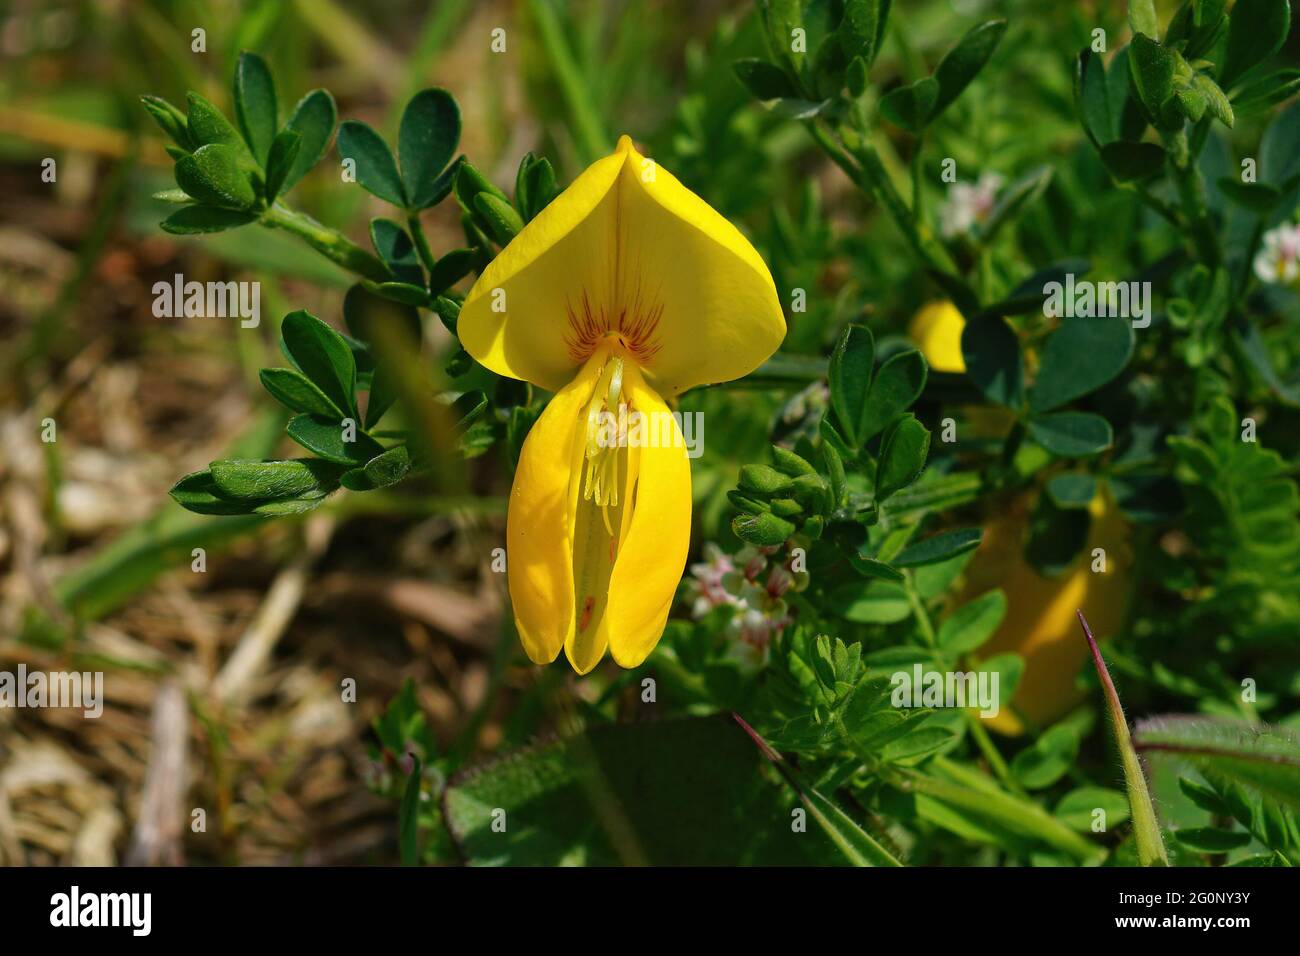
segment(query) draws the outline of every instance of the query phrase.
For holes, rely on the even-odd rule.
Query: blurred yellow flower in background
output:
[[[1008,612],[999,628],[981,650],[984,657],[1012,651],[1024,658],[1025,668],[1009,708],[988,720],[993,730],[1013,736],[1025,732],[1025,720],[1040,727],[1063,715],[1084,699],[1075,682],[1089,652],[1078,630],[1075,610],[1082,609],[1100,640],[1113,635],[1124,623],[1130,596],[1129,579],[1132,557],[1128,546],[1129,526],[1103,487],[1089,505],[1090,529],[1083,552],[1069,569],[1057,577],[1044,576],[1023,558],[1036,491],[1025,492],[1013,499],[1001,512],[986,517],[984,539],[975,553],[953,602],[956,607],[994,587],[1004,590]],[[908,331],[933,369],[949,372],[965,372],[960,343],[966,320],[950,301],[926,303],[912,318]],[[997,418],[1010,423],[999,410],[971,409],[977,429]],[[1104,570],[1093,571],[1093,552],[1098,548],[1104,549]]]

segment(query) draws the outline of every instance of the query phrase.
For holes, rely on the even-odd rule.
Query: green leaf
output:
[[[1174,831],[1175,838],[1182,844],[1204,853],[1221,853],[1247,845],[1251,840],[1251,834],[1212,827],[1201,827],[1199,828],[1184,828]]]
[[[302,374],[291,369],[275,368],[264,368],[259,373],[261,383],[276,400],[292,410],[341,420],[344,416],[343,411],[313,383]]]
[[[912,609],[905,590],[886,578],[869,583],[865,588],[862,583],[854,582],[842,586],[833,592],[834,598],[830,605],[845,620],[862,623],[895,623],[906,619],[912,615]]]
[[[266,500],[297,497],[313,494],[323,496],[338,487],[339,469],[327,463],[309,459],[288,459],[290,460],[258,461],[228,460],[211,462],[210,469],[212,479],[221,493],[230,498]]]
[[[915,349],[909,349],[893,356],[881,365],[872,380],[866,403],[860,414],[857,436],[859,441],[864,443],[882,430],[914,403],[924,389],[929,370],[920,351]]]
[[[440,295],[446,291],[474,270],[478,255],[473,249],[453,249],[439,259],[430,274],[429,287],[431,294]]]
[[[387,219],[377,218],[370,222],[370,234],[373,246],[380,258],[400,282],[420,286],[424,284],[424,273],[412,240],[407,232],[397,223]]]
[[[302,414],[291,419],[286,429],[287,434],[300,445],[326,461],[347,465],[363,465],[385,451],[381,445],[358,427],[355,428],[354,441],[344,441],[345,424],[332,418]]]
[[[1101,147],[1100,156],[1107,170],[1116,181],[1123,182],[1139,182],[1158,175],[1164,170],[1165,150],[1157,144],[1146,142],[1130,142],[1122,140],[1115,140]]]
[[[175,483],[169,493],[171,498],[184,508],[197,514],[221,516],[252,514],[252,506],[249,502],[227,497],[216,484],[210,471],[205,469],[185,476]]]
[[[220,232],[256,221],[258,217],[256,213],[239,210],[195,204],[179,210],[160,223],[160,228],[169,234],[182,235],[202,234]]]
[[[1030,408],[1040,412],[1054,409],[1076,398],[1090,393],[1111,381],[1124,370],[1132,353],[1134,342],[1133,330],[1129,320],[1121,317],[1075,318],[1066,317],[1048,338],[1036,379],[1028,394]]]
[[[905,580],[905,574],[889,564],[876,559],[850,553],[849,558],[853,567],[865,576],[889,582],[900,583]]]
[[[1127,9],[1129,25],[1134,33],[1140,33],[1153,38],[1158,37],[1158,23],[1155,9],[1154,0],[1128,0]]]
[[[932,120],[942,113],[961,93],[988,62],[1006,30],[1007,20],[993,20],[973,27],[941,61],[934,74],[939,86],[938,96],[929,117]]]
[[[1046,491],[1058,507],[1065,509],[1086,509],[1095,497],[1097,484],[1095,479],[1091,474],[1080,472],[1071,472],[1056,475],[1047,482]]]
[[[840,336],[829,360],[828,373],[831,404],[847,442],[855,447],[865,440],[859,434],[866,411],[874,360],[874,339],[869,329],[859,325],[849,325]]]
[[[984,316],[968,322],[962,330],[961,343],[967,375],[980,391],[991,400],[1007,407],[1017,408],[1023,400],[1024,365],[1019,340],[1009,323],[997,316]]]
[[[933,77],[924,77],[911,84],[899,86],[891,90],[880,100],[879,107],[883,116],[895,125],[914,133],[918,132],[926,126],[934,112],[940,91],[939,82]]]
[[[926,465],[930,441],[930,432],[910,412],[896,420],[885,432],[880,447],[880,460],[876,478],[875,496],[877,501],[881,501],[917,480]]]
[[[182,149],[187,152],[192,151],[195,145],[188,131],[188,122],[184,113],[168,101],[160,97],[142,94],[140,101],[160,128]]]
[[[1290,0],[1236,0],[1229,17],[1228,36],[1222,67],[1219,74],[1220,85],[1226,89],[1233,87],[1239,79],[1274,55],[1282,46],[1289,32],[1290,18]]]
[[[899,566],[910,567],[936,563],[974,549],[978,546],[982,538],[982,530],[977,528],[955,530],[935,535],[908,546],[893,559],[892,563]]]
[[[406,446],[400,445],[386,451],[367,462],[363,468],[353,469],[345,473],[341,479],[342,486],[355,491],[367,491],[391,486],[402,480],[411,470],[412,462],[409,450]]]
[[[402,178],[413,209],[423,209],[433,205],[446,195],[445,184],[439,180],[439,174],[445,169],[455,153],[460,140],[461,120],[459,107],[454,97],[446,89],[432,88],[417,93],[408,103],[402,117],[399,132],[399,151]]]
[[[311,169],[319,162],[326,150],[335,125],[337,113],[334,100],[327,91],[318,89],[309,93],[300,100],[284,127],[298,133],[301,138],[299,150],[280,188],[280,194],[287,192]]]
[[[878,53],[877,40],[881,32],[881,21],[882,13],[880,0],[846,0],[842,19],[837,31],[841,46],[847,59],[851,60],[856,57],[860,57],[866,66],[871,64]]]
[[[236,116],[245,141],[254,158],[265,168],[279,125],[277,102],[273,79],[266,63],[261,57],[249,52],[241,52],[237,63],[234,81],[234,100]]]
[[[1210,114],[1230,128],[1234,126],[1235,118],[1233,108],[1228,98],[1221,88],[1208,75],[1197,73],[1192,77],[1196,90],[1204,99],[1206,107]]]
[[[418,826],[422,772],[422,766],[419,758],[411,754],[413,767],[405,785],[399,811],[399,838],[401,862],[403,866],[416,866],[418,862]]]
[[[1129,48],[1129,63],[1135,91],[1147,114],[1154,118],[1160,117],[1165,103],[1173,94],[1173,82],[1177,61],[1174,53],[1163,47],[1149,36],[1139,33],[1134,36]]]
[[[1167,753],[1183,760],[1203,773],[1214,774],[1250,787],[1258,792],[1295,808],[1300,808],[1300,739],[1295,732],[1283,727],[1254,727],[1230,721],[1199,717],[1158,717],[1139,722],[1133,737],[1137,748],[1145,754]]]
[[[798,96],[798,90],[783,70],[762,60],[750,58],[735,60],[731,65],[736,76],[754,98],[760,101],[767,101]]]
[[[993,634],[1001,624],[1006,612],[1006,598],[1002,591],[997,589],[987,592],[959,607],[942,622],[939,629],[938,640],[941,649],[954,657],[974,650],[983,645]]]
[[[1266,214],[1276,207],[1284,197],[1282,191],[1275,187],[1264,183],[1244,183],[1234,177],[1221,177],[1216,184],[1227,199],[1249,211],[1258,214]]]
[[[1300,102],[1295,102],[1272,117],[1261,139],[1259,150],[1259,174],[1266,181],[1275,186],[1291,189],[1292,178],[1300,173]]]
[[[1142,764],[1138,757],[1118,695],[1096,642],[1082,612],[1075,610],[1099,676],[1111,720],[1111,728],[1123,768],[1139,861],[1144,866],[1169,866],[1158,820],[1151,799]]]
[[[176,162],[174,171],[177,183],[185,192],[200,202],[208,205],[234,209],[248,209],[255,204],[257,197],[247,175],[240,165],[235,151],[227,146],[215,143],[202,146],[191,155],[183,157]]]
[[[301,149],[302,141],[301,133],[286,128],[275,137],[270,147],[266,167],[265,196],[268,204],[272,204],[285,188],[285,184],[292,172]]]
[[[1181,775],[1178,781],[1180,788],[1187,797],[1200,808],[1215,816],[1232,816],[1231,811],[1224,799],[1212,788]]]
[[[1110,425],[1105,418],[1091,413],[1066,411],[1046,414],[1033,417],[1028,421],[1028,434],[1043,447],[1058,457],[1077,458],[1099,454],[1109,448],[1113,441],[1113,433]]]
[[[380,297],[413,307],[429,307],[431,298],[427,289],[422,285],[400,282],[372,282],[364,279],[362,283],[367,290]]]
[[[731,717],[721,715],[694,719],[594,725],[582,735],[534,746],[460,774],[445,791],[442,809],[449,831],[466,862],[481,865],[609,865],[636,863],[671,865],[805,864],[843,862],[845,857],[818,827],[793,833],[790,808],[782,790],[764,777],[759,751]],[[494,825],[504,812],[505,830]]]
[[[354,161],[357,182],[365,189],[377,197],[396,206],[405,208],[408,204],[405,188],[397,167],[396,161],[388,145],[376,131],[364,122],[348,120],[339,125],[337,148],[341,157]]]
[[[355,394],[356,366],[351,350],[342,336],[328,325],[306,311],[300,310],[286,315],[281,326],[281,349],[293,365],[317,386],[336,406],[356,418]]]
[[[1116,122],[1111,113],[1106,78],[1106,72],[1102,57],[1086,46],[1079,54],[1076,60],[1074,82],[1074,98],[1077,115],[1085,131],[1097,149],[1115,140],[1117,136]]]
[[[1064,776],[1074,764],[1078,749],[1078,737],[1068,728],[1059,725],[1050,729],[1036,740],[1033,745],[1022,750],[1013,759],[1010,770],[1018,783],[1027,790],[1039,790],[1051,786]]]
[[[552,164],[545,158],[539,158],[528,165],[521,182],[517,182],[517,191],[516,200],[520,205],[520,211],[526,221],[531,221],[560,193]],[[521,200],[518,190],[521,186],[526,200]]]
[[[487,192],[481,192],[474,197],[474,210],[480,214],[490,237],[499,245],[505,247],[523,228],[523,221],[512,205],[507,201]]]
[[[1231,99],[1232,107],[1237,115],[1247,116],[1262,112],[1288,99],[1300,91],[1300,69],[1288,68],[1273,73],[1240,89]]]
[[[206,99],[193,91],[187,94],[188,110],[187,125],[190,136],[196,147],[212,144],[225,146],[233,150],[241,165],[254,165],[254,161],[243,138],[222,112]]]
[[[1106,831],[1129,819],[1130,813],[1126,794],[1113,789],[1093,786],[1083,786],[1069,792],[1060,799],[1054,810],[1055,816],[1072,829],[1083,833],[1092,832],[1095,812],[1101,810]]]

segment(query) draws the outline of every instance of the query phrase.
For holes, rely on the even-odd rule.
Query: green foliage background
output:
[[[58,600],[84,624],[117,606],[188,552],[321,507],[346,516],[361,496],[411,496],[493,510],[546,395],[480,369],[454,339],[459,303],[474,275],[621,131],[749,234],[772,267],[790,325],[783,351],[746,380],[683,397],[710,424],[707,455],[693,465],[697,541],[759,548],[773,567],[807,553],[807,580],[784,597],[793,615],[757,668],[736,659],[728,607],[694,618],[685,592],[658,651],[637,671],[600,670],[576,693],[553,667],[515,698],[496,754],[477,753],[473,725],[452,748],[438,745],[410,687],[375,721],[373,749],[407,862],[582,863],[1122,864],[1149,860],[1126,821],[1149,806],[1119,772],[1128,748],[1108,732],[1095,674],[1088,703],[1018,739],[993,738],[968,711],[891,707],[888,675],[899,668],[998,669],[1007,703],[1024,666],[1015,653],[979,658],[1014,595],[995,590],[958,607],[955,595],[987,521],[1012,498],[1038,489],[1026,553],[1039,568],[1058,571],[1079,560],[1095,492],[1104,488],[1134,528],[1133,605],[1105,654],[1148,767],[1170,863],[1290,866],[1300,858],[1300,652],[1298,285],[1262,282],[1252,268],[1266,233],[1295,221],[1300,200],[1300,86],[1286,0],[1108,4],[760,0],[755,4],[525,2],[482,13],[448,0],[424,7],[413,37],[395,8],[362,25],[335,3],[210,5],[135,3],[109,55],[122,70],[110,91],[58,90],[43,97],[49,109],[114,111],[134,132],[111,194],[137,227],[192,237],[225,263],[331,288],[342,322],[323,322],[277,292],[281,362],[261,347],[251,364],[301,457],[271,460],[274,414],[228,457],[177,481],[172,507],[57,583]],[[1066,276],[1153,284],[1152,324],[1045,316],[1043,285]],[[906,337],[908,316],[930,299],[951,299],[966,317],[963,373],[932,370]],[[995,171],[1005,181],[988,213],[954,236],[943,229],[949,158],[963,183]],[[501,14],[513,86],[493,70],[438,61],[464,35],[485,49]],[[140,95],[168,139],[169,175],[138,165]],[[976,408],[998,409],[1001,432],[953,446],[933,438],[950,415],[965,426]],[[59,355],[59,329],[47,322],[20,344],[16,367]],[[383,92],[369,124],[348,117],[358,70]],[[321,62],[342,64],[352,97],[308,90]],[[25,638],[59,644],[67,627],[33,610]],[[184,54],[187,17],[211,25],[205,61]],[[501,635],[494,675],[523,660],[510,633]],[[333,175],[340,158],[356,161],[356,185]],[[380,35],[404,55],[375,65]],[[356,420],[356,440],[339,440],[342,420]]]

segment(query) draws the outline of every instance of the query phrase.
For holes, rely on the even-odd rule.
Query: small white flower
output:
[[[941,230],[944,237],[949,238],[969,232],[975,226],[987,221],[995,205],[997,194],[1003,183],[1003,178],[996,173],[986,172],[973,184],[955,183],[950,187],[948,197],[939,210]]]
[[[1253,263],[1255,273],[1263,282],[1287,284],[1295,282],[1300,273],[1300,225],[1285,224],[1264,234],[1261,250],[1257,253]]]

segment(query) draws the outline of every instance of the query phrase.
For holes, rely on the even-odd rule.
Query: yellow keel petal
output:
[[[670,442],[651,441],[633,450],[637,457],[635,498],[630,523],[619,548],[610,583],[605,619],[610,651],[618,665],[628,668],[640,665],[659,642],[685,564],[689,547],[692,504],[689,461],[680,430],[665,404],[633,368],[625,380],[635,409],[650,416],[649,426],[659,437],[669,436]]]
[[[534,663],[545,664],[554,660],[574,629],[575,605],[572,565],[573,482],[574,453],[580,454],[584,423],[580,417],[592,393],[600,368],[588,364],[573,381],[555,395],[529,433],[522,449],[511,493],[507,521],[507,552],[509,588],[520,638],[526,652]]]

